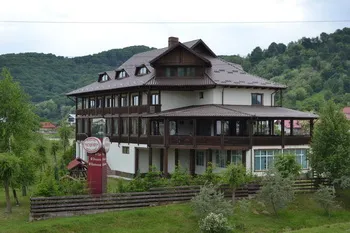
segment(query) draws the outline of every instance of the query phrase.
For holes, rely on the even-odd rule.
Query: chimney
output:
[[[168,48],[170,48],[174,46],[179,43],[179,38],[175,37],[169,37],[168,40]]]

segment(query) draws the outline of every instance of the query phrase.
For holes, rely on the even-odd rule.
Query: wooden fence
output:
[[[66,196],[52,197],[32,197],[30,200],[30,221],[57,217],[79,215],[119,210],[132,209],[151,206],[155,206],[189,201],[193,197],[200,191],[200,186],[179,186],[177,187],[168,187],[152,188],[147,192],[133,192],[127,193],[105,194],[97,196],[87,195]],[[317,183],[315,178],[310,180],[296,180],[294,187],[299,192],[310,192],[314,191],[319,183],[327,184],[326,180],[322,180]],[[244,198],[254,196],[260,189],[260,184],[248,184],[236,191],[236,198]],[[226,185],[220,187],[221,191],[224,193],[225,197],[231,197],[233,191]]]

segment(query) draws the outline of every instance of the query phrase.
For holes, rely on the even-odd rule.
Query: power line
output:
[[[343,19],[341,20],[317,20],[283,21],[220,21],[216,22],[208,21],[186,21],[182,22],[176,21],[164,21],[160,22],[154,21],[143,21],[145,22],[139,21],[52,21],[30,20],[0,20],[0,23],[19,24],[288,24],[311,23],[346,23],[350,22],[350,19]]]

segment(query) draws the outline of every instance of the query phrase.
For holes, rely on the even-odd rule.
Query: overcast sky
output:
[[[286,43],[296,40],[304,36],[313,38],[323,32],[331,33],[338,29],[350,26],[350,22],[334,23],[259,24],[211,23],[198,24],[188,23],[170,24],[165,22],[246,22],[328,20],[350,20],[350,0],[344,0],[217,0],[213,1],[205,0],[149,0],[145,1],[125,0],[84,0],[9,0],[1,2],[0,13],[0,54],[8,53],[35,52],[51,53],[64,56],[78,56],[91,54],[115,48],[121,48],[134,45],[145,45],[159,48],[167,46],[167,37],[176,36],[183,42],[199,38],[203,39],[212,49],[217,54],[238,54],[245,55],[258,45],[265,49],[271,42]],[[133,24],[129,23],[107,24],[32,24],[3,22],[12,20],[19,21],[102,22],[163,22],[159,24]]]

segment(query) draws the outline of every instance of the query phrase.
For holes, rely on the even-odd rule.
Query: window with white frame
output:
[[[215,151],[216,161],[216,166],[221,168],[225,168],[226,166],[226,160],[227,162],[226,158],[227,154],[226,156],[226,151],[221,150],[217,150]]]
[[[105,107],[108,108],[112,107],[112,102],[113,100],[111,96],[106,96],[105,99]]]
[[[104,74],[101,78],[100,82],[101,81],[102,82],[110,80],[109,79],[108,75],[106,74]]]
[[[111,135],[112,133],[112,119],[110,118],[106,118],[106,123],[105,134],[107,135]]]
[[[128,106],[127,95],[123,95],[121,96],[120,105],[121,107],[125,107]]]
[[[204,166],[204,158],[205,156],[204,151],[197,151],[196,154],[196,166]]]
[[[148,73],[148,69],[145,67],[140,67],[139,69],[138,67],[137,74],[138,75],[144,75]]]
[[[231,163],[238,165],[238,164],[242,164],[242,150],[232,150],[231,153]]]
[[[129,154],[129,147],[127,146],[123,146],[122,149],[122,153],[125,154]]]
[[[139,95],[133,95],[132,98],[132,106],[138,106],[139,104]]]
[[[295,158],[296,160],[300,165],[302,169],[306,169],[308,168],[307,153],[307,149],[284,149],[283,152],[283,154],[291,154],[296,156]]]
[[[118,72],[117,77],[120,78],[124,78],[128,76],[125,70],[122,70]]]
[[[155,93],[156,94],[152,94],[151,97],[151,104],[154,105],[158,105],[159,103],[159,94]]]
[[[269,149],[271,150],[254,150],[254,169],[255,171],[266,170],[272,167],[274,162],[274,157],[279,154],[281,154],[281,150],[273,150]]]

